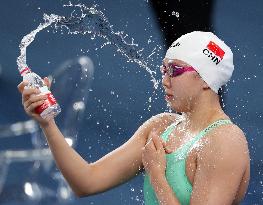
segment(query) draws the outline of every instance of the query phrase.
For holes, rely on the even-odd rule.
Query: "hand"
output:
[[[165,144],[159,136],[154,132],[149,135],[148,140],[148,141],[142,150],[142,160],[144,167],[150,178],[155,178],[155,176],[162,175],[160,176],[165,176],[166,162],[165,151],[164,146]]]
[[[40,94],[40,90],[36,88],[26,88],[25,90],[25,86],[29,83],[25,82],[21,82],[17,87],[18,87],[18,89],[22,95],[22,104],[26,113],[40,123],[40,125],[44,125],[48,124],[48,120],[43,119],[39,114],[35,113],[35,108],[43,104],[47,97],[46,95],[38,95]],[[44,79],[44,83],[50,88],[51,84],[46,76]]]

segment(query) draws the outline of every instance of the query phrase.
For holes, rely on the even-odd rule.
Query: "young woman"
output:
[[[22,103],[27,114],[38,121],[44,133],[57,165],[74,192],[79,196],[86,196],[105,191],[125,182],[145,169],[146,173],[144,184],[145,205],[163,204],[168,205],[184,205],[188,204],[195,205],[223,205],[238,204],[244,196],[248,186],[250,171],[248,146],[244,134],[240,128],[232,123],[230,119],[223,111],[219,103],[218,91],[230,78],[234,69],[233,62],[233,55],[229,47],[215,35],[209,32],[191,32],[177,39],[168,50],[164,59],[161,68],[163,75],[163,85],[167,101],[172,109],[183,115],[163,113],[153,117],[140,126],[134,134],[126,143],[95,162],[91,163],[87,162],[69,146],[53,120],[48,121],[43,119],[34,112],[35,108],[43,103],[47,96],[39,95],[38,89],[24,89],[26,82],[20,83],[18,87],[22,95]],[[50,85],[46,77],[45,84]]]

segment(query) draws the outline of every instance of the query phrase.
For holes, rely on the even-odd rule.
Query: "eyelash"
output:
[[[167,69],[165,68],[168,68],[164,65],[161,65],[160,68],[162,75],[165,75],[167,73]]]

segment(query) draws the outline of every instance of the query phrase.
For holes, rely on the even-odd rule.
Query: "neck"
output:
[[[185,122],[186,122],[185,126],[190,130],[195,131],[199,131],[210,124],[211,123],[218,119],[223,119],[227,118],[227,116],[222,109],[219,102],[219,98],[217,94],[212,91],[208,91],[210,92],[205,92],[200,96],[196,99],[194,101],[191,106],[190,111],[189,111],[185,113],[184,114],[186,118]]]

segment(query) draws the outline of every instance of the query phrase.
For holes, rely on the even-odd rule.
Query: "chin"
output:
[[[181,113],[186,112],[187,111],[185,107],[180,105],[180,103],[176,102],[168,102],[171,109],[176,112]]]
[[[178,106],[178,103],[172,102],[169,101],[168,103],[170,107],[173,111],[180,112],[181,108],[180,110],[180,106]]]

